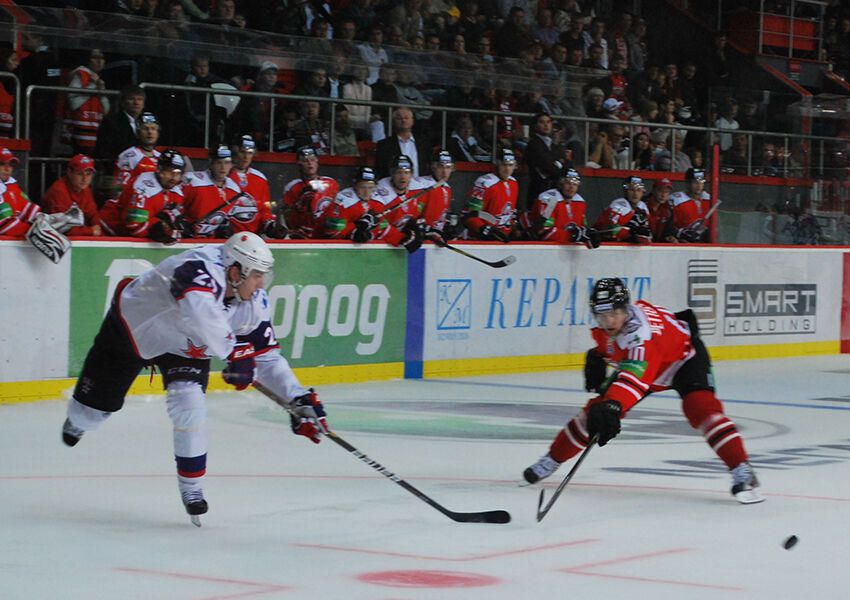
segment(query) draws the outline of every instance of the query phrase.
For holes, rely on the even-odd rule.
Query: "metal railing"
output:
[[[5,71],[0,71],[0,78],[10,79],[14,80],[15,85],[14,118],[14,138],[20,138],[20,126],[21,88],[20,81],[17,75],[11,72]]]

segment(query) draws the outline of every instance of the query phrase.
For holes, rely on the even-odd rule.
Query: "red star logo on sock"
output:
[[[205,359],[210,357],[206,352],[207,346],[195,346],[191,340],[187,339],[187,349],[182,349],[180,350],[191,358],[196,359]]]

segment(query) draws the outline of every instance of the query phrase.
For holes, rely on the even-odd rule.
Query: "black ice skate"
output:
[[[85,431],[74,426],[69,419],[66,418],[62,430],[62,437],[63,441],[67,446],[72,447],[78,443],[85,432]]]
[[[752,504],[762,502],[766,499],[756,488],[759,488],[759,483],[749,462],[744,462],[731,470],[733,481],[731,492],[737,501],[743,504]]]
[[[187,494],[182,496],[184,505],[187,513],[190,515],[191,522],[197,527],[201,527],[201,523],[200,516],[208,512],[208,504],[199,491],[195,493]]]

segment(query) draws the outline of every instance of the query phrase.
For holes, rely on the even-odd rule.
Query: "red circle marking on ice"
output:
[[[428,570],[401,570],[397,571],[387,571],[361,574],[357,578],[361,581],[378,585],[406,588],[464,588],[488,586],[499,582],[498,578],[492,576],[469,573]]]

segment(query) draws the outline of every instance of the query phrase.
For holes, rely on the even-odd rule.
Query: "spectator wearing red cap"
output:
[[[7,148],[0,148],[0,235],[6,235],[18,237],[22,237],[29,228],[31,223],[41,210],[38,206],[30,201],[13,176],[15,166],[19,163],[19,159]]]
[[[72,236],[98,236],[102,235],[98,210],[92,194],[91,185],[95,169],[94,161],[88,156],[78,154],[71,158],[68,163],[65,175],[53,182],[42,199],[44,210],[49,213],[55,213],[66,212],[74,206],[78,207],[84,214],[85,224],[71,228],[65,233]]]
[[[668,178],[663,178],[655,181],[653,192],[644,199],[649,212],[648,217],[653,242],[659,243],[668,242],[673,243],[677,242],[675,236],[671,235],[670,229],[672,225],[673,212],[670,200],[673,185]]]

